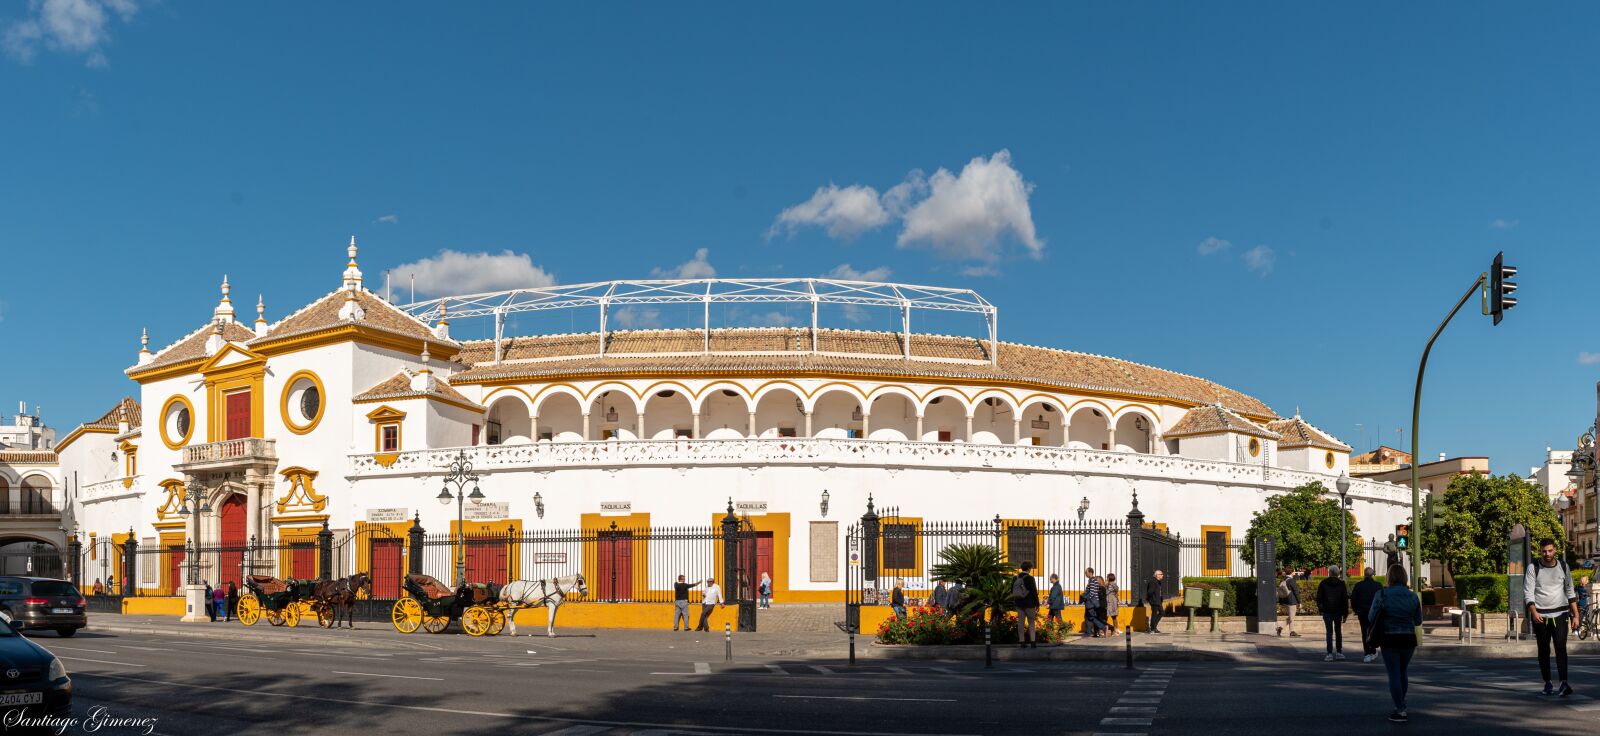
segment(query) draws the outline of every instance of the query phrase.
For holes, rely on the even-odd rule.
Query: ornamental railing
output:
[[[140,476],[135,476],[119,478],[83,485],[78,498],[86,501],[115,496],[128,493],[136,492]]]
[[[889,467],[893,468],[927,467],[979,471],[1037,472],[1163,479],[1195,483],[1248,484],[1290,488],[1316,481],[1333,490],[1335,476],[1318,473],[1179,456],[1027,445],[814,438],[706,440],[617,440],[539,443],[422,450],[390,455],[361,454],[349,456],[351,477],[436,474],[464,450],[477,471],[536,470],[576,467],[605,467],[707,465],[756,467],[772,465]],[[1387,501],[1409,500],[1408,488],[1353,477],[1349,493],[1354,498]]]
[[[183,449],[183,464],[195,464],[258,459],[275,459],[275,441],[270,439],[256,438],[243,438],[188,446]]]

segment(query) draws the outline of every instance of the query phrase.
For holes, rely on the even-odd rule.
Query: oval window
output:
[[[311,371],[303,370],[296,373],[289,378],[283,391],[281,401],[282,419],[287,428],[295,434],[306,434],[313,430],[319,423],[325,408],[322,395],[323,387],[319,378]]]
[[[1261,448],[1260,442],[1258,439],[1252,438],[1249,443],[1248,447],[1250,455],[1254,457],[1259,455]]]
[[[186,407],[180,407],[176,412],[174,418],[174,424],[177,436],[187,436],[190,434],[191,422],[190,410]]]
[[[320,392],[317,386],[313,385],[307,387],[302,391],[300,399],[300,411],[303,421],[309,422],[316,418],[320,410]]]
[[[1332,469],[1335,465],[1335,457],[1334,453],[1330,451],[1325,454],[1325,464],[1327,468]]]

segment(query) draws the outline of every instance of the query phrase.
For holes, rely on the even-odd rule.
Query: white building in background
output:
[[[820,279],[623,281],[452,297],[397,308],[364,288],[353,241],[339,289],[271,323],[259,298],[253,324],[237,320],[225,279],[220,302],[198,328],[157,350],[145,345],[127,375],[140,385],[131,421],[72,444],[62,463],[84,476],[76,517],[85,535],[171,549],[179,560],[184,542],[310,541],[325,524],[337,533],[380,528],[402,537],[415,516],[432,533],[452,531],[457,509],[436,502],[443,468],[461,452],[475,464],[487,502],[471,508],[466,533],[709,525],[735,502],[757,530],[780,600],[839,600],[846,563],[843,530],[865,510],[869,493],[880,507],[898,506],[904,523],[1001,517],[1012,527],[1074,517],[1085,502],[1091,518],[1122,518],[1135,488],[1146,518],[1192,539],[1239,538],[1267,497],[1316,480],[1329,487],[1348,466],[1350,448],[1297,416],[1283,418],[1256,398],[1204,379],[1109,357],[999,341],[995,307],[970,290]],[[809,326],[612,330],[613,311],[666,303],[701,312],[723,303],[798,305],[812,314]],[[1349,490],[1361,529],[1386,530],[1408,515],[1408,490],[1357,478]],[[575,334],[505,335],[509,314],[577,308],[599,316],[597,331]],[[518,561],[486,556],[470,562],[469,579],[539,577],[594,567],[596,560]],[[830,329],[819,325],[819,309],[894,309],[902,319],[899,333]],[[977,338],[916,333],[910,320],[928,309],[966,313],[985,320],[987,335]],[[173,592],[181,575],[175,563],[143,567],[138,584],[152,592]],[[452,337],[449,320],[493,319],[495,339],[465,341]],[[201,485],[209,512],[182,517],[182,490],[191,480]],[[212,581],[237,577],[237,565],[201,560]],[[310,557],[284,560],[282,575],[313,576]],[[671,571],[651,569],[636,585],[664,588]],[[358,552],[362,562],[401,553],[388,547]],[[140,406],[152,409],[151,436],[143,439]],[[107,461],[114,442],[121,464]]]
[[[1531,468],[1527,479],[1541,488],[1552,501],[1565,490],[1573,485],[1572,480],[1566,475],[1572,468],[1573,450],[1556,450],[1547,447],[1546,457],[1543,465]]]
[[[49,450],[54,448],[56,439],[55,430],[47,426],[42,419],[42,410],[36,404],[34,413],[28,415],[25,402],[19,402],[17,414],[11,424],[0,424],[0,450]]]

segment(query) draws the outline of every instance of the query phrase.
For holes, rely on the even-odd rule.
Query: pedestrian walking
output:
[[[929,604],[935,611],[944,612],[948,612],[951,606],[951,602],[949,599],[950,590],[946,585],[945,580],[938,580],[930,596]]]
[[[1279,603],[1285,606],[1286,612],[1286,623],[1280,626],[1277,635],[1281,637],[1287,631],[1290,637],[1300,637],[1299,633],[1293,630],[1294,620],[1301,600],[1299,588],[1293,571],[1287,571],[1279,583],[1277,592]]]
[[[702,607],[701,616],[696,631],[709,632],[709,620],[714,608],[724,604],[720,586],[716,584],[713,578],[708,578],[704,581],[705,587],[702,597]]]
[[[229,581],[227,590],[226,605],[226,610],[228,614],[228,620],[237,615],[237,609],[239,597],[237,587],[233,581]]]
[[[691,629],[689,614],[689,591],[693,588],[702,585],[704,581],[690,584],[685,581],[685,575],[679,574],[674,585],[674,610],[673,631],[679,631],[679,623],[681,619],[683,630],[688,633]]]
[[[1378,650],[1371,635],[1372,619],[1370,613],[1373,601],[1384,587],[1373,577],[1374,571],[1370,566],[1363,570],[1363,579],[1354,586],[1350,595],[1350,603],[1357,617],[1360,628],[1364,663],[1372,663],[1378,659]]]
[[[772,581],[769,574],[764,571],[761,574],[761,579],[758,585],[759,605],[760,609],[770,609],[772,597]]]
[[[227,615],[228,611],[226,596],[226,590],[220,586],[211,591],[207,591],[212,595],[212,620],[215,621],[220,616],[225,623],[228,619]]]
[[[1539,557],[1525,571],[1523,587],[1527,594],[1527,613],[1536,634],[1540,672],[1544,682],[1542,694],[1565,697],[1572,694],[1573,690],[1568,683],[1567,632],[1578,628],[1577,599],[1570,571],[1564,560],[1558,559],[1554,540],[1546,539],[1540,542]],[[1553,687],[1551,675],[1550,658],[1552,646],[1555,651],[1559,688]]]
[[[1118,632],[1118,617],[1120,610],[1120,588],[1114,573],[1108,573],[1105,577],[1105,619],[1109,636],[1116,636]]]
[[[1081,600],[1084,607],[1084,635],[1098,637],[1101,630],[1098,614],[1101,605],[1103,593],[1103,587],[1094,573],[1093,568],[1086,568],[1085,574],[1087,578]]]
[[[1165,597],[1164,572],[1157,568],[1145,586],[1144,603],[1148,604],[1150,608],[1148,632],[1159,634],[1159,624],[1163,616],[1163,608]]]
[[[103,595],[105,592],[105,588],[102,581],[97,577],[92,586],[92,594],[97,595]]]
[[[895,614],[897,619],[903,620],[907,617],[906,600],[904,592],[904,579],[896,579],[891,594],[891,607]]]
[[[1024,560],[1019,567],[1019,571],[1012,583],[1012,600],[1018,611],[1018,622],[1019,648],[1036,648],[1036,629],[1039,600],[1036,584],[1032,574],[1033,562]]]
[[[1342,652],[1342,624],[1348,615],[1350,600],[1349,592],[1343,579],[1343,571],[1335,569],[1318,585],[1315,596],[1316,602],[1324,623],[1327,652],[1323,661],[1335,661],[1346,659]]]
[[[1052,573],[1049,577],[1050,583],[1047,600],[1048,612],[1048,621],[1059,623],[1063,622],[1062,613],[1065,606],[1065,595],[1057,574]]]
[[[1587,622],[1589,605],[1591,600],[1590,579],[1589,575],[1582,575],[1578,579],[1575,589],[1577,599],[1580,628],[1586,620]]]
[[[1373,602],[1369,613],[1373,634],[1385,665],[1394,710],[1389,717],[1390,722],[1407,722],[1408,667],[1417,647],[1416,629],[1423,623],[1420,601],[1408,586],[1408,576],[1404,567],[1396,564],[1387,571],[1388,586],[1379,591]]]
[[[213,604],[213,590],[208,581],[203,581],[204,587],[204,593],[203,604],[205,609],[205,613],[213,623],[216,619],[215,608]]]

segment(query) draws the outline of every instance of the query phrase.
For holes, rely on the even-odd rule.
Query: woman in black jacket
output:
[[[1039,598],[1036,583],[1031,573],[1033,565],[1032,561],[1023,561],[1019,567],[1019,572],[1013,582],[1013,597],[1018,613],[1019,648],[1031,647],[1036,649],[1036,623],[1039,604]]]
[[[1350,597],[1341,570],[1332,570],[1329,576],[1322,581],[1317,588],[1315,598],[1325,626],[1327,652],[1324,661],[1345,660],[1342,650],[1342,624],[1349,612]]]

